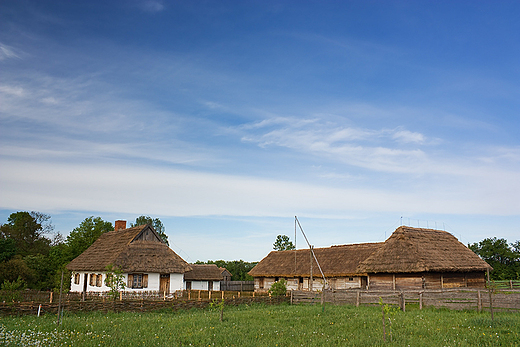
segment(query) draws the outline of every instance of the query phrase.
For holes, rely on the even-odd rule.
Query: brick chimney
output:
[[[126,221],[124,220],[116,220],[115,223],[115,231],[117,231],[121,229],[126,229]]]

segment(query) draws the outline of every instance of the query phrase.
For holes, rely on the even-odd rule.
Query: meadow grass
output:
[[[0,322],[0,345],[11,346],[520,346],[520,313],[500,312],[495,315],[495,320],[491,321],[488,313],[479,313],[472,311],[451,311],[444,309],[419,309],[407,306],[407,312],[398,312],[392,316],[392,341],[383,342],[381,308],[377,306],[367,307],[339,306],[326,305],[324,309],[320,306],[286,305],[270,306],[257,304],[225,308],[223,322],[219,322],[220,314],[217,310],[197,309],[187,311],[147,313],[113,313],[103,314],[99,312],[75,314],[65,312],[62,325],[56,328],[56,316],[50,315],[43,316],[3,317]]]

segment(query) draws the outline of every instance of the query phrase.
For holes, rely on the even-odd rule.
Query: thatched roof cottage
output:
[[[303,290],[321,290],[325,284],[322,273],[325,277],[327,287],[334,289],[358,288],[379,290],[377,289],[431,289],[455,287],[483,287],[485,283],[485,273],[492,268],[452,235],[445,231],[400,226],[384,243],[372,243],[356,244],[313,249],[318,263],[317,263],[308,249],[276,252],[271,252],[254,268],[248,273],[255,278],[255,290],[260,291],[268,290],[271,284],[283,277],[288,281],[288,289]]]
[[[159,291],[167,293],[184,289],[184,274],[192,270],[191,266],[165,244],[151,225],[144,225],[126,228],[126,221],[116,221],[115,230],[103,234],[85,251],[67,265],[67,269],[72,271],[71,291],[80,292],[100,292],[109,290],[104,281],[106,274],[106,266],[111,265],[122,270],[124,275],[127,288],[124,290],[135,291]]]

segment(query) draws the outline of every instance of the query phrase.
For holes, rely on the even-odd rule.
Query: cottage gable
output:
[[[148,225],[139,226],[111,231],[103,234],[84,252],[67,265],[67,269],[73,271],[93,271],[100,272],[104,271],[108,265],[113,265],[116,267],[120,267],[123,272],[146,272],[169,273],[183,273],[191,269],[188,264],[164,243],[152,226]]]

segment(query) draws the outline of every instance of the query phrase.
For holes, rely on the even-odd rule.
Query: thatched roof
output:
[[[406,273],[429,272],[456,272],[485,271],[492,268],[485,262],[448,232],[437,230],[416,228],[401,226],[383,243],[370,243],[335,246],[327,248],[315,248],[314,251],[326,277],[365,275],[371,273]],[[310,277],[310,250],[306,249],[293,251],[272,251],[248,273],[254,277]],[[313,274],[317,277],[321,276],[316,263],[313,259]]]
[[[149,224],[140,226],[108,232],[103,234],[86,250],[67,265],[67,269],[74,271],[105,271],[106,267],[111,264],[116,267],[120,267],[123,272],[179,273],[183,273],[191,269],[189,265],[163,242],[159,241],[142,241],[143,235],[156,234],[155,230]],[[157,235],[152,239],[160,239]]]
[[[361,261],[365,259],[382,245],[382,243],[365,243],[361,244],[357,244],[334,246],[327,248],[315,248],[314,252],[323,271],[326,277],[345,276],[349,276],[357,274],[357,267]],[[249,273],[253,277],[310,277],[310,249],[299,249],[301,250],[277,251],[272,251],[253,268]],[[313,258],[313,275],[317,277],[321,276],[318,266]]]
[[[225,268],[220,268],[216,266],[218,265],[212,264],[190,264],[192,270],[185,273],[184,276],[185,281],[201,280],[220,281],[224,279],[222,273]]]
[[[367,258],[360,263],[356,271],[366,273],[401,273],[424,272],[456,272],[485,271],[492,268],[484,261],[452,235],[445,231],[407,227],[401,226],[385,241],[383,245]]]

